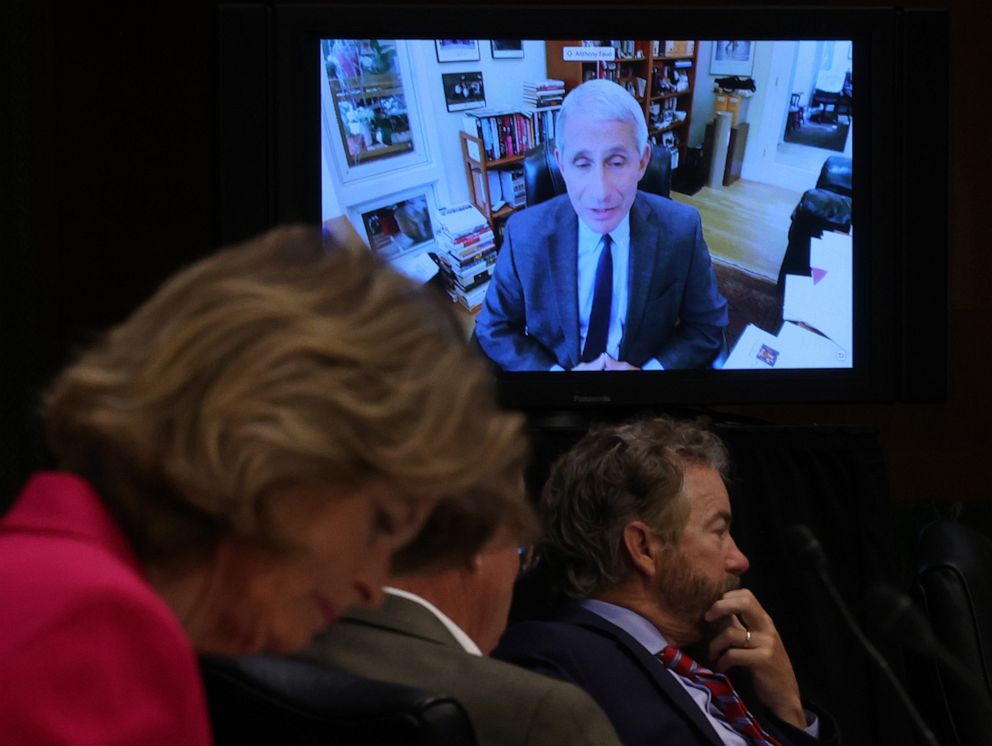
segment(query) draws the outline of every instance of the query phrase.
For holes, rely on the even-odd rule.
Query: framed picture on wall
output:
[[[432,240],[434,236],[426,195],[420,194],[408,198],[388,203],[361,213],[361,219],[368,239],[368,243],[372,251],[387,258],[394,258]]]
[[[754,41],[731,40],[713,41],[712,46],[710,66],[710,75],[725,75],[748,76],[752,75],[754,60],[754,49],[755,45]]]
[[[482,72],[450,73],[441,74],[447,110],[451,112],[484,107],[486,103],[483,83]]]
[[[479,46],[477,40],[469,40],[437,39],[435,44],[437,59],[438,63],[469,61],[476,61],[480,60]]]
[[[522,44],[522,40],[490,40],[491,52],[493,59],[523,58],[524,54]]]

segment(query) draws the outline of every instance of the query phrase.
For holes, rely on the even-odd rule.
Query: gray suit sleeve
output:
[[[474,335],[483,352],[502,369],[515,371],[528,370],[547,371],[558,362],[552,352],[527,333],[525,296],[516,253],[522,249],[514,243],[513,221],[512,217],[506,227],[503,240],[481,311],[477,317]]]
[[[611,723],[597,704],[584,692],[576,686],[562,682],[554,682],[536,705],[533,716],[528,728],[525,743],[529,746],[542,746],[548,744],[568,744],[576,746],[620,746],[620,741]]]
[[[679,325],[675,332],[653,357],[657,358],[666,370],[685,368],[697,368],[707,365],[721,348],[723,331],[728,322],[727,302],[718,289],[711,262],[710,254],[702,233],[702,224],[697,212],[689,271],[679,312]]]

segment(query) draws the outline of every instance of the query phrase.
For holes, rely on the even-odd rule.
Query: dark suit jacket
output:
[[[722,331],[727,323],[727,303],[718,290],[696,209],[656,195],[638,192],[630,211],[629,303],[619,358],[639,367],[654,357],[667,369],[707,366],[722,345]],[[555,363],[569,370],[580,361],[577,274],[578,219],[566,193],[517,213],[508,220],[491,282],[475,328],[476,339],[488,357],[505,370],[549,370]]]
[[[418,603],[389,594],[383,607],[352,612],[324,631],[302,654],[305,659],[369,678],[398,683],[454,697],[464,705],[475,730],[479,746],[501,746],[567,744],[578,746],[617,746],[619,742],[606,716],[580,688],[492,659],[469,654],[431,612]]]
[[[628,746],[721,746],[722,742],[697,705],[659,661],[625,631],[595,614],[575,605],[567,607],[556,620],[523,622],[510,626],[494,653],[495,657],[575,683],[587,691],[602,708],[613,723],[622,742]],[[807,746],[839,743],[833,718],[817,710],[821,734],[818,740],[778,719],[751,701],[736,680],[734,684],[761,725],[784,746]]]

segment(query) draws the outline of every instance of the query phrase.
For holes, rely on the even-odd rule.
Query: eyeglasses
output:
[[[518,577],[524,575],[532,569],[536,563],[536,557],[533,545],[526,545],[517,548],[520,565],[518,573]]]

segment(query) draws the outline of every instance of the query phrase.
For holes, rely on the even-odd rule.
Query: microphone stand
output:
[[[787,536],[796,554],[809,562],[816,575],[823,584],[830,599],[862,648],[881,671],[887,680],[927,746],[939,746],[938,742],[885,659],[871,642],[864,634],[830,578],[826,568],[826,558],[821,545],[809,528],[801,524],[797,524],[788,529]]]
[[[892,633],[905,645],[924,657],[932,658],[974,694],[974,699],[985,710],[988,717],[992,720],[992,701],[985,693],[987,689],[981,678],[961,663],[934,635],[929,623],[908,595],[881,582],[872,588],[869,595],[870,609],[874,605],[873,615],[880,631]]]

